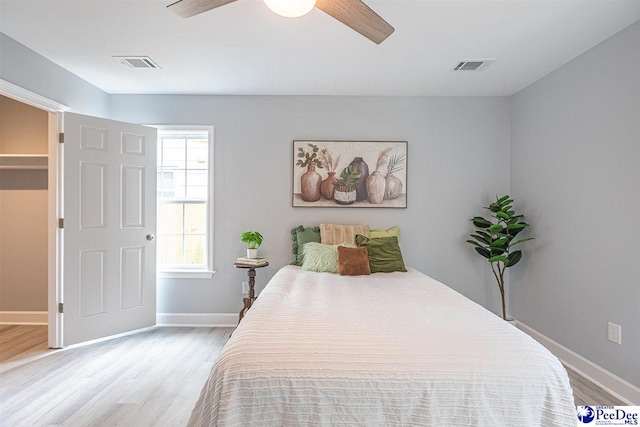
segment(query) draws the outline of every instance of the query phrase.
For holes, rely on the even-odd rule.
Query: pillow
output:
[[[340,275],[348,275],[352,276],[359,275],[367,275],[371,274],[368,256],[368,252],[366,247],[350,248],[342,246],[337,247],[338,253],[338,271]]]
[[[383,230],[373,229],[369,231],[369,238],[394,237],[392,236],[399,237],[400,232],[400,228],[399,226],[395,226],[393,227],[392,227],[387,230]]]
[[[321,242],[325,244],[332,244],[330,245],[346,243],[356,246],[355,235],[358,234],[369,237],[369,225],[346,225],[324,224],[320,224],[320,230]]]
[[[301,225],[291,230],[292,242],[292,252],[294,256],[294,259],[291,265],[302,266],[303,255],[302,250],[303,245],[309,242],[320,242],[320,230],[318,226],[307,228]]]
[[[357,235],[356,238],[358,246],[367,248],[371,273],[384,272],[390,272],[399,271],[406,272],[407,270],[405,266],[400,248],[398,244],[398,238],[394,236],[371,239],[362,235]]]
[[[308,242],[302,248],[303,257],[302,266],[302,270],[320,272],[338,273],[338,245],[330,245],[314,242]]]

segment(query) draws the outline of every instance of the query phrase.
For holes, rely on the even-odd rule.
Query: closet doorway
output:
[[[33,94],[0,79],[0,324],[49,324],[48,339],[51,348],[59,347],[56,330],[56,294],[57,274],[56,261],[57,227],[55,220],[58,201],[56,160],[58,147],[56,145],[61,113],[67,110],[65,106]]]

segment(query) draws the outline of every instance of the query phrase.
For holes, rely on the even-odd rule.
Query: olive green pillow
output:
[[[369,238],[374,238],[391,237],[396,236],[394,237],[399,237],[400,232],[400,228],[399,226],[395,226],[388,229],[389,230],[373,229],[369,230]]]
[[[392,237],[383,237],[371,239],[361,235],[356,235],[356,240],[358,247],[366,247],[368,252],[369,261],[371,273],[386,272],[384,273],[399,271],[404,272],[408,271],[405,266],[400,248],[398,244],[398,238],[394,236]]]
[[[303,256],[302,247],[305,243],[312,242],[320,242],[320,230],[318,226],[306,228],[301,225],[291,230],[292,246],[292,252],[294,256],[294,259],[291,265],[302,266]]]

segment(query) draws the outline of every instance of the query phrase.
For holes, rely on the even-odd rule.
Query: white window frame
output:
[[[160,269],[160,263],[157,263],[158,267],[157,274],[159,278],[210,278],[215,274],[214,261],[214,213],[215,209],[214,202],[214,126],[173,125],[151,125],[161,131],[207,130],[209,139],[208,148],[208,178],[207,223],[207,264],[205,268]]]

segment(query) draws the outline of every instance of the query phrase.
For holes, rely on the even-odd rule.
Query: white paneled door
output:
[[[65,346],[154,325],[156,317],[156,249],[155,241],[156,215],[156,129],[148,127],[75,114],[66,113],[64,117],[64,191],[63,198],[64,214],[63,237],[63,342]]]

